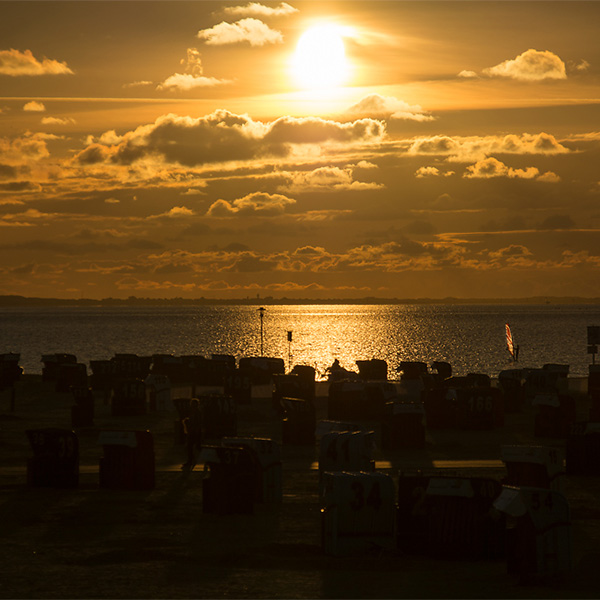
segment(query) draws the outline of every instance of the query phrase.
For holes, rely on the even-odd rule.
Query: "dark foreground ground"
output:
[[[567,496],[572,514],[572,575],[560,582],[522,586],[507,572],[506,561],[435,560],[400,552],[357,558],[326,557],[321,551],[317,459],[317,448],[283,447],[283,503],[277,508],[258,505],[254,515],[216,516],[202,513],[202,469],[182,473],[184,449],[174,443],[173,424],[176,414],[172,408],[144,417],[110,417],[110,408],[97,398],[95,428],[78,430],[81,456],[80,486],[69,491],[26,487],[26,460],[32,454],[24,430],[39,427],[70,427],[71,395],[55,393],[52,385],[31,374],[17,383],[15,411],[11,413],[9,392],[0,393],[0,598],[598,598],[600,593],[600,479],[595,477],[567,477]],[[530,409],[507,417],[505,428],[489,432],[451,431],[428,433],[426,448],[384,455],[378,450],[379,468],[397,478],[399,468],[430,467],[434,460],[443,460],[469,474],[502,477],[503,468],[481,462],[452,462],[499,460],[501,444],[549,444],[561,447],[565,442],[533,438],[533,414]],[[154,491],[112,491],[98,488],[99,433],[100,429],[150,429],[154,435],[157,473]],[[254,398],[251,406],[240,407],[238,433],[281,439],[281,426],[270,399]],[[320,418],[325,418],[325,399],[319,399]],[[587,403],[580,401],[581,418],[586,419]]]

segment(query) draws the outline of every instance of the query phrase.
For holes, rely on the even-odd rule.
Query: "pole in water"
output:
[[[260,354],[262,358],[263,356],[263,323],[264,311],[267,310],[263,307],[260,307],[258,310],[260,314],[260,329],[261,345]]]
[[[291,370],[291,363],[292,357],[291,352],[292,332],[293,331],[288,331],[287,333],[288,347],[288,370],[292,371]]]

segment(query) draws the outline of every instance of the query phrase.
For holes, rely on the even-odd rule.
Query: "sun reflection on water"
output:
[[[519,367],[539,367],[548,362],[570,364],[570,374],[587,375],[590,358],[586,353],[586,326],[600,322],[600,309],[596,306],[517,306],[431,305],[351,305],[267,305],[264,315],[263,347],[264,355],[283,359],[287,368],[296,364],[314,366],[320,379],[336,358],[345,369],[358,371],[356,360],[378,359],[387,361],[389,378],[395,378],[401,361],[448,361],[456,375],[478,372],[494,375],[509,366],[503,326],[509,320],[520,347]],[[237,358],[260,355],[261,342],[258,306],[207,306],[168,307],[14,308],[0,312],[0,328],[9,344],[4,351],[19,352],[26,373],[41,373],[41,354],[74,353],[80,362],[109,359],[117,353],[133,353],[143,357],[154,354],[193,355],[229,354]],[[288,344],[288,331],[292,331],[292,342]]]

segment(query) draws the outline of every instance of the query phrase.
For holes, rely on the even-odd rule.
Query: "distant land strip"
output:
[[[71,299],[27,297],[15,295],[2,295],[0,299],[0,307],[18,307],[61,306],[70,307],[137,306],[194,306],[217,305],[370,305],[401,305],[405,304],[432,305],[503,305],[508,304],[547,305],[600,304],[600,298],[539,296],[519,298],[464,298],[448,297],[439,299],[427,298],[409,298],[405,299],[369,297],[346,299],[275,298],[270,296],[232,299],[199,298],[191,299],[178,297],[170,298],[146,298],[140,297],[91,299],[87,298]]]

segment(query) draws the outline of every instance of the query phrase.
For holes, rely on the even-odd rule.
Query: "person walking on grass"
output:
[[[187,461],[182,468],[193,469],[196,463],[197,453],[201,452],[202,444],[202,413],[199,399],[193,398],[190,402],[190,407],[189,416],[183,420],[184,431],[186,438]]]

